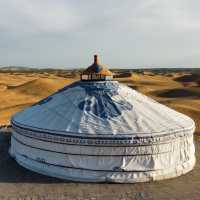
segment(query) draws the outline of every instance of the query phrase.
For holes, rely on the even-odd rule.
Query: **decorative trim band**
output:
[[[169,135],[161,137],[138,137],[134,136],[130,137],[90,137],[65,135],[52,133],[44,131],[33,130],[28,128],[21,127],[12,123],[13,128],[16,133],[21,135],[39,140],[56,143],[75,145],[88,146],[113,146],[117,147],[126,146],[146,146],[167,143],[169,143],[173,141],[180,137],[192,136],[194,132],[188,132],[179,134],[179,137],[175,135]]]
[[[18,143],[24,146],[35,149],[43,151],[55,153],[68,155],[79,156],[97,157],[114,157],[112,156],[117,157],[131,157],[144,156],[148,156],[163,154],[172,153],[172,151],[168,151],[152,153],[129,154],[108,154],[110,155],[106,154],[84,154],[84,152],[81,154],[67,152],[57,151],[45,148],[33,146],[34,145],[27,144],[18,139],[16,136],[12,135],[12,139],[16,141]]]

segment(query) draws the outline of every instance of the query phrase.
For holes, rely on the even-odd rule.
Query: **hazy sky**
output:
[[[196,0],[90,0],[0,0],[0,65],[14,65],[52,67],[81,67],[88,66],[92,61],[94,53],[98,53],[103,64],[113,67],[196,67],[200,67],[200,1]]]

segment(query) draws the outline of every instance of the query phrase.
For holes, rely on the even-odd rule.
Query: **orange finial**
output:
[[[96,53],[94,56],[94,64],[98,64],[98,55]]]

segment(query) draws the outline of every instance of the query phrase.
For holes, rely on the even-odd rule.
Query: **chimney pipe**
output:
[[[94,56],[94,64],[98,64],[98,55],[96,53]]]

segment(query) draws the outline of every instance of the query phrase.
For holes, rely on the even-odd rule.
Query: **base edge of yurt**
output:
[[[196,161],[195,156],[191,158],[186,162],[179,165],[174,168],[162,170],[152,171],[136,172],[132,172],[122,171],[112,172],[92,171],[76,169],[58,166],[52,164],[40,162],[18,154],[13,154],[9,148],[10,155],[16,160],[18,164],[27,169],[35,172],[41,174],[56,178],[62,179],[67,181],[80,182],[94,182],[98,183],[99,182],[122,183],[134,183],[145,182],[156,181],[174,178],[185,174],[189,172],[194,168]]]

